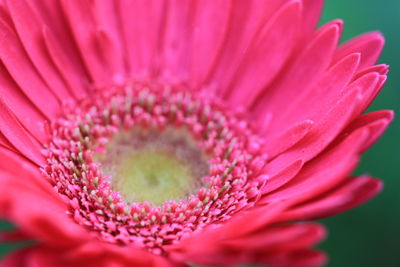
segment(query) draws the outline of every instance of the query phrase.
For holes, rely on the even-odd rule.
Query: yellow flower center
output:
[[[183,132],[169,129],[162,132],[162,133],[150,130],[142,130],[131,133],[124,133],[113,139],[107,147],[104,155],[100,156],[101,168],[104,174],[110,176],[110,180],[113,190],[120,193],[127,202],[142,202],[147,201],[154,205],[161,205],[164,201],[185,199],[189,195],[194,193],[201,183],[201,178],[208,174],[208,165],[203,152],[199,150],[190,136]]]

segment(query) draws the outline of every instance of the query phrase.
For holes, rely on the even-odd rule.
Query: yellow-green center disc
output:
[[[181,162],[173,155],[161,150],[154,150],[145,149],[124,155],[120,163],[115,168],[112,185],[114,190],[119,192],[128,201],[135,201],[142,202],[146,200],[154,204],[161,204],[165,201],[173,199],[179,199],[184,198],[186,194],[192,190],[193,181],[194,177],[192,177],[190,167],[183,162]]]
[[[208,174],[208,164],[203,152],[199,150],[194,141],[185,134],[173,131],[166,131],[162,133],[158,133],[153,131],[136,131],[138,132],[127,134],[121,134],[108,144],[105,155],[99,156],[100,163],[102,163],[101,168],[104,174],[110,176],[113,191],[119,192],[127,202],[142,202],[147,201],[154,205],[159,205],[166,201],[184,199],[198,188],[202,177]]]

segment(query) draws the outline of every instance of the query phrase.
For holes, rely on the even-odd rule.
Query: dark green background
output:
[[[383,179],[385,183],[384,191],[374,199],[366,204],[351,211],[323,221],[329,229],[329,238],[319,247],[328,252],[330,258],[329,267],[400,267],[400,261],[400,165],[400,120],[396,118],[394,122],[379,142],[363,156],[361,164],[356,173],[358,174],[367,173]],[[379,63],[385,63],[390,65],[390,72],[387,84],[372,106],[369,110],[393,109],[400,115],[400,0],[326,0],[322,23],[341,17],[345,22],[342,42],[367,31],[378,30],[382,32],[386,39],[386,45]],[[16,246],[0,245],[0,255]],[[0,223],[0,228],[10,227],[4,223]]]
[[[390,109],[395,110],[397,117],[382,138],[363,157],[356,174],[368,173],[376,177],[382,178],[385,184],[383,192],[368,203],[351,211],[323,221],[327,226],[330,233],[326,242],[322,244],[321,248],[328,252],[330,257],[330,262],[328,266],[335,267],[396,267],[400,267],[400,147],[400,122],[399,118],[400,110],[400,0],[327,0],[325,6],[322,22],[324,23],[335,18],[342,18],[345,24],[342,42],[354,36],[367,31],[378,30],[385,34],[386,44],[379,62],[391,65],[388,82],[369,110]]]

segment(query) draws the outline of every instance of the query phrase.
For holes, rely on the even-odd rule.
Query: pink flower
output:
[[[380,111],[362,114],[385,83],[388,66],[375,64],[384,42],[379,32],[368,33],[337,47],[342,27],[342,21],[333,21],[315,30],[323,0],[273,0],[255,1],[205,0],[200,1],[112,0],[96,1],[8,0],[1,2],[0,23],[0,158],[0,216],[16,225],[16,230],[0,234],[2,241],[35,240],[33,244],[7,255],[1,266],[185,266],[189,263],[218,266],[253,263],[277,266],[315,266],[325,263],[325,255],[311,247],[325,237],[324,228],[311,220],[333,215],[365,202],[382,188],[381,181],[370,177],[349,177],[363,152],[380,136],[392,119],[392,111]]]

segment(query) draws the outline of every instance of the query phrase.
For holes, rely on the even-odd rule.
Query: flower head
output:
[[[386,81],[387,65],[374,65],[383,46],[383,39],[379,33],[367,33],[337,48],[343,22],[337,20],[315,30],[323,1],[297,0],[234,1],[226,0],[187,1],[125,0],[92,1],[8,0],[0,4],[0,121],[0,216],[16,224],[18,230],[0,234],[3,241],[36,240],[35,244],[14,252],[3,260],[4,266],[178,266],[192,263],[205,265],[266,264],[276,266],[313,266],[325,263],[325,255],[311,247],[325,237],[322,225],[307,221],[333,215],[365,202],[381,189],[381,181],[370,177],[349,177],[361,154],[380,136],[392,119],[392,111],[378,111],[362,115]]]

